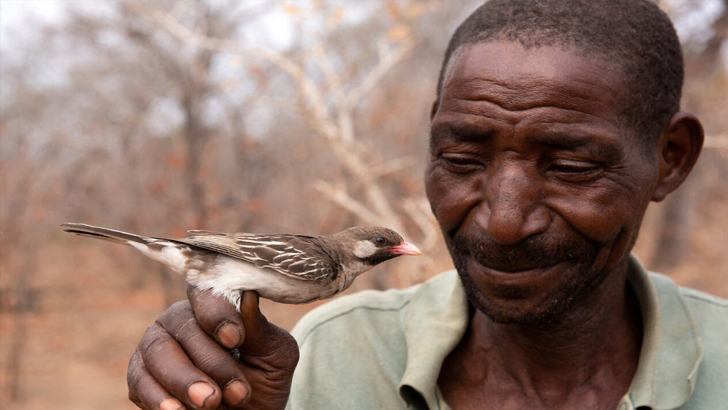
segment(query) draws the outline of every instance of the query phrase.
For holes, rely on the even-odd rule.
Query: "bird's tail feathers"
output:
[[[122,244],[129,245],[129,241],[145,244],[149,243],[153,239],[120,231],[99,227],[78,223],[65,223],[60,225],[65,232],[73,233],[82,236],[94,238]]]

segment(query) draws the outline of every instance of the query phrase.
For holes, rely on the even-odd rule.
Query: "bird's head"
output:
[[[348,270],[354,270],[357,274],[365,271],[384,261],[403,255],[421,255],[421,251],[415,246],[404,241],[402,237],[396,232],[390,229],[382,227],[353,227],[334,235],[334,240],[338,242],[350,252],[354,259],[353,261],[344,259],[342,265],[350,265],[344,268]]]

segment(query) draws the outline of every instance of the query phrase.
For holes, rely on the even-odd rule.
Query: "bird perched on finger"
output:
[[[402,255],[421,255],[420,249],[404,241],[400,235],[391,229],[380,227],[353,227],[331,236],[312,236],[289,234],[258,234],[240,233],[230,234],[207,231],[187,231],[191,235],[182,239],[173,239],[146,237],[110,229],[77,223],[66,223],[61,225],[64,231],[132,246],[147,256],[166,265],[173,270],[183,275],[188,283],[204,290],[211,289],[214,294],[221,295],[238,308],[241,291],[254,290],[262,297],[281,303],[300,304],[332,297],[348,288],[356,277],[380,263]]]

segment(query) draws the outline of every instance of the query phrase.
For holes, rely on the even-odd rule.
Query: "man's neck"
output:
[[[615,408],[621,396],[627,392],[636,371],[642,339],[642,325],[636,297],[626,283],[626,266],[623,275],[611,275],[589,300],[555,322],[538,325],[501,324],[494,322],[480,311],[475,311],[467,331],[461,342],[444,362],[439,383],[447,402],[454,408],[490,408],[471,404],[488,403],[494,408],[577,408]]]

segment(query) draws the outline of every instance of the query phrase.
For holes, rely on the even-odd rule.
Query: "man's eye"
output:
[[[565,162],[561,163],[555,163],[549,166],[548,170],[559,178],[571,182],[588,182],[597,178],[601,175],[603,168],[601,165],[588,162]]]
[[[483,166],[482,160],[475,158],[471,155],[467,154],[443,153],[439,155],[439,157],[445,168],[452,172],[459,173],[467,173],[475,171]]]

